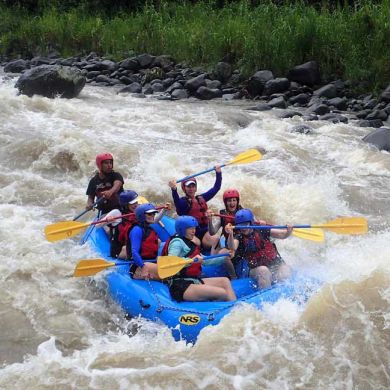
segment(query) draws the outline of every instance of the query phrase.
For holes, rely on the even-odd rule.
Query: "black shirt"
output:
[[[105,200],[101,202],[96,207],[104,213],[104,214],[120,206],[119,199],[119,193],[123,192],[123,187],[124,181],[122,175],[117,172],[113,171],[110,173],[105,175],[103,179],[100,178],[98,173],[93,177],[91,179],[89,183],[87,188],[86,195],[95,197],[100,198],[101,192],[109,190],[113,187],[114,182],[118,180],[122,182],[122,185],[119,191],[112,196],[111,199]]]

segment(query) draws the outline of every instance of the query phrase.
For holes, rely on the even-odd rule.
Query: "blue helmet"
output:
[[[148,213],[152,213],[157,212],[156,208],[153,204],[149,203],[144,204],[140,205],[135,209],[136,220],[137,219],[139,223],[144,223],[146,218],[145,217],[145,213],[150,212]]]
[[[119,196],[119,198],[121,206],[125,206],[129,204],[130,203],[136,203],[138,196],[138,195],[135,191],[131,190],[124,190],[126,191],[121,192]]]
[[[246,223],[253,224],[254,222],[254,216],[251,210],[247,209],[242,209],[238,211],[237,211],[235,215],[235,219],[234,221],[236,225],[239,224]]]
[[[175,222],[175,228],[178,235],[182,237],[185,237],[186,231],[186,229],[193,227],[197,227],[198,226],[198,222],[194,217],[190,216],[178,216]]]

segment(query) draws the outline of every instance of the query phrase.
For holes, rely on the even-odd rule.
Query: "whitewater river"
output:
[[[290,133],[292,126],[303,123],[300,118],[278,119],[277,112],[252,112],[244,109],[254,102],[161,101],[117,95],[114,89],[86,86],[77,99],[68,100],[18,96],[13,86],[16,80],[0,74],[0,389],[145,389],[149,388],[254,389],[389,389],[390,385],[390,196],[390,153],[376,151],[360,140],[371,130],[350,125],[310,122],[315,131],[309,135]],[[303,307],[284,299],[261,312],[249,306],[242,306],[226,317],[219,326],[205,328],[195,346],[173,341],[168,328],[140,319],[128,320],[106,293],[102,273],[93,278],[73,278],[72,273],[78,260],[97,257],[89,247],[78,245],[78,237],[53,243],[46,241],[43,230],[46,225],[63,220],[70,220],[84,209],[86,186],[95,169],[94,159],[97,152],[113,152],[115,169],[123,174],[126,188],[135,190],[154,202],[160,203],[171,200],[168,181],[224,163],[248,148],[258,148],[263,154],[262,160],[253,164],[229,166],[223,169],[223,189],[236,186],[241,192],[243,205],[254,209],[256,215],[275,223],[321,224],[340,216],[363,216],[369,220],[369,233],[363,236],[326,233],[326,242],[320,244],[294,237],[278,241],[278,248],[288,264],[297,270],[304,270],[324,281],[322,289]],[[213,173],[198,177],[199,191],[206,190],[215,182]],[[216,211],[222,206],[222,192],[209,203]],[[81,219],[90,222],[94,216],[90,212]]]

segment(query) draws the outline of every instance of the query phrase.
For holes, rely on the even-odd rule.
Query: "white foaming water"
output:
[[[309,123],[315,130],[309,135],[290,133],[291,126],[302,123],[300,118],[278,119],[277,112],[252,112],[244,109],[252,103],[238,102],[168,102],[117,95],[114,89],[86,87],[77,99],[68,100],[18,96],[13,86],[16,80],[0,76],[0,151],[1,155],[0,192],[0,234],[2,249],[0,256],[0,326],[2,330],[0,344],[0,388],[11,389],[55,387],[62,388],[189,388],[279,389],[284,388],[326,389],[365,388],[386,389],[390,384],[389,362],[390,232],[388,224],[390,213],[389,188],[390,154],[376,151],[360,140],[369,130],[343,124]],[[257,216],[274,223],[321,224],[340,216],[362,215],[369,220],[370,230],[366,236],[337,235],[327,231],[324,245],[294,237],[276,242],[281,253],[291,267],[325,280],[325,286],[303,308],[287,300],[266,305],[262,312],[246,305],[239,306],[217,326],[204,328],[195,347],[174,341],[166,327],[139,319],[128,320],[106,294],[103,275],[77,280],[71,276],[78,259],[97,257],[89,247],[78,245],[75,239],[52,243],[45,241],[42,228],[56,221],[70,220],[84,208],[86,184],[95,169],[94,158],[98,152],[111,151],[115,158],[115,169],[123,174],[128,189],[134,189],[156,203],[171,201],[167,182],[224,163],[247,148],[257,148],[265,153],[258,163],[223,168],[223,189],[234,187],[240,188],[242,204],[253,209]],[[199,177],[199,191],[206,190],[215,182],[213,172]],[[220,194],[208,204],[215,210],[222,208],[222,199]]]

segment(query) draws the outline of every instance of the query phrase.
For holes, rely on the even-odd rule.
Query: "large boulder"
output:
[[[380,150],[385,150],[389,152],[390,152],[390,129],[386,128],[380,128],[373,131],[364,137],[362,140],[375,146]]]
[[[247,83],[247,90],[249,94],[253,97],[255,97],[262,94],[266,83],[270,80],[274,79],[274,76],[272,72],[268,70],[260,70],[262,71],[258,71],[251,77],[250,78]]]
[[[18,80],[15,87],[19,89],[20,93],[31,97],[36,94],[51,98],[57,97],[70,98],[76,97],[84,87],[86,79],[80,70],[76,68],[57,65],[42,65],[26,71]]]
[[[295,67],[289,71],[287,77],[290,81],[294,81],[302,84],[311,86],[316,85],[320,83],[320,74],[318,65],[316,61],[310,61],[303,64],[299,65]]]

